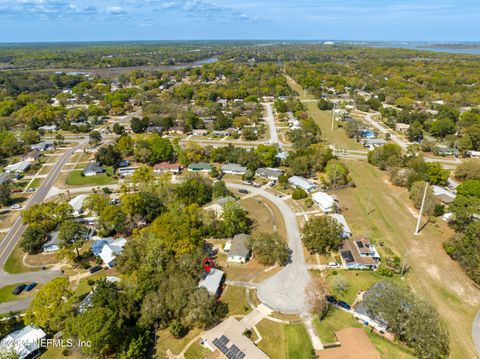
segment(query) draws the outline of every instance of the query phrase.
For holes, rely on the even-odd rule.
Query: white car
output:
[[[23,207],[17,204],[14,205],[10,207],[13,209],[20,209]]]
[[[327,265],[328,268],[338,268],[341,266],[338,263],[334,262],[328,262]]]

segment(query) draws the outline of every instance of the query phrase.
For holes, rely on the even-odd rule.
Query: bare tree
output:
[[[318,314],[321,319],[327,314],[329,307],[326,297],[329,293],[326,281],[323,277],[313,277],[310,281],[308,285],[305,289],[306,301],[310,308],[310,311],[314,314]]]

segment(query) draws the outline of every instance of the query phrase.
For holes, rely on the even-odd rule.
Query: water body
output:
[[[401,48],[405,49],[426,51],[461,54],[469,54],[476,55],[480,54],[480,43],[463,43],[459,42],[457,43],[435,42],[400,42],[396,41],[374,42],[359,42],[352,41],[348,42],[338,42],[340,43],[378,48]]]

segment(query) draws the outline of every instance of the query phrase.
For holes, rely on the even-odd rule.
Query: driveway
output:
[[[478,312],[473,322],[472,329],[472,338],[477,352],[480,356],[480,312]]]
[[[310,279],[310,275],[307,268],[305,261],[299,228],[295,212],[280,198],[262,189],[244,185],[231,183],[226,183],[229,188],[249,190],[249,192],[263,197],[275,204],[283,216],[287,232],[288,244],[291,251],[291,262],[285,266],[282,270],[258,285],[257,294],[260,300],[265,304],[277,311],[284,313],[307,313],[308,307],[305,301],[305,289]]]
[[[265,120],[269,127],[269,132],[270,142],[273,144],[278,144],[281,149],[281,144],[279,140],[278,133],[276,128],[275,119],[273,114],[272,103],[268,102],[270,103],[261,103],[263,104],[266,110],[266,115]]]

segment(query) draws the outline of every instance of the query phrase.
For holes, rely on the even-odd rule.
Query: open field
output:
[[[105,174],[96,176],[86,176],[88,177],[82,175],[82,170],[74,170],[76,171],[71,171],[65,181],[66,184],[70,186],[87,186],[89,185],[94,186],[98,186],[111,184],[116,181],[112,177]]]
[[[363,327],[361,323],[357,322],[351,315],[339,309],[331,308],[326,317],[321,322],[318,318],[312,321],[323,344],[331,344],[336,342],[335,332],[350,327],[358,328]],[[380,353],[383,359],[389,359],[393,358],[398,359],[412,359],[415,357],[404,349],[380,336],[370,332],[368,328],[364,327],[365,330],[370,339]]]
[[[263,320],[256,326],[263,338],[258,344],[259,348],[272,358],[279,359],[310,359],[312,348],[307,332],[303,324],[290,324],[286,325],[266,320]]]
[[[240,315],[245,315],[252,311],[247,302],[246,295],[246,289],[242,287],[232,286],[228,285],[222,294],[221,301],[228,304],[228,308],[229,310],[227,316]]]
[[[256,196],[240,200],[240,204],[249,212],[248,217],[254,221],[252,229],[252,234],[254,235],[262,232],[273,233],[276,231],[280,236],[286,240],[286,231],[283,219],[277,207],[265,198]]]
[[[354,235],[366,235],[377,243],[382,242],[394,252],[406,259],[407,264],[410,268],[406,277],[406,284],[411,286],[420,296],[429,301],[436,307],[448,328],[450,335],[451,358],[473,358],[476,354],[471,338],[471,324],[480,303],[480,292],[474,284],[463,272],[457,263],[450,259],[442,247],[443,242],[454,232],[442,221],[427,225],[418,237],[413,235],[416,223],[407,190],[391,185],[387,180],[386,174],[362,161],[346,161],[357,187],[336,192],[335,195],[339,198],[341,207]]]
[[[8,258],[5,264],[4,270],[8,273],[14,274],[18,273],[22,273],[34,271],[39,270],[36,268],[30,268],[24,265],[23,264],[23,257],[25,254],[18,244],[17,245]]]

